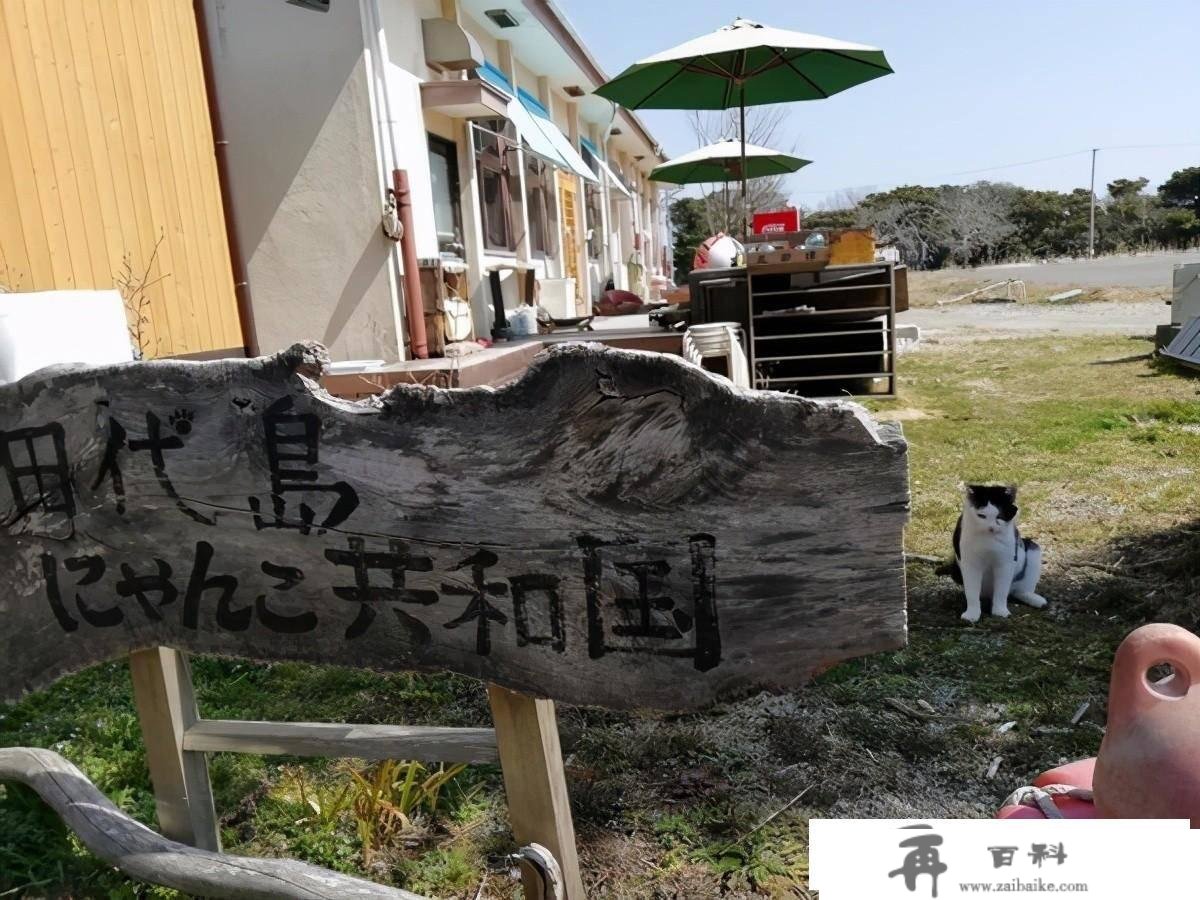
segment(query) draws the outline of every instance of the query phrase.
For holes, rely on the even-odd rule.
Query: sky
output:
[[[964,184],[980,180],[1007,181],[1031,188],[1068,190],[1089,185],[1092,147],[1097,147],[1096,192],[1117,177],[1148,177],[1152,189],[1177,169],[1200,163],[1200,0],[856,0],[757,0],[744,10],[718,0],[556,0],[610,77],[636,61],[729,23],[739,13],[765,24],[876,46],[884,50],[895,73],[821,100],[789,104],[781,148],[814,162],[788,179],[793,204],[812,209],[834,206],[844,190],[860,195],[902,184]],[[670,157],[698,147],[685,111],[646,110],[637,112]]]

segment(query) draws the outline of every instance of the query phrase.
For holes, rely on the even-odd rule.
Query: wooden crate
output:
[[[756,240],[750,242],[751,248],[756,243],[768,244],[775,249],[771,251],[749,251],[748,256],[749,265],[758,265],[794,262],[796,257],[782,258],[778,255],[789,250],[800,250],[825,254],[812,261],[824,260],[824,264],[839,265],[869,264],[875,262],[875,241],[872,229],[811,229],[792,232],[756,236]],[[805,248],[805,243],[814,233],[823,236],[826,242],[824,248]]]
[[[807,271],[820,269],[830,264],[830,248],[803,249],[799,247],[766,251],[753,251],[748,253],[748,266],[753,267],[772,265],[791,265],[794,271]]]

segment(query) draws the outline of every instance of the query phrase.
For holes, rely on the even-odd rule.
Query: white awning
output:
[[[598,161],[609,184],[629,199],[633,200],[633,194],[630,188],[621,177],[612,170],[603,159],[599,159]]]
[[[567,137],[552,120],[544,106],[524,90],[518,90],[518,99],[528,112],[534,123],[557,152],[560,158],[565,161],[569,170],[587,180],[597,182],[599,180],[572,145]]]
[[[503,91],[509,98],[505,117],[513,124],[525,148],[555,167],[571,170],[572,168],[559,152],[555,145],[536,122],[533,115],[517,96],[510,81],[504,73],[488,61],[476,70],[480,78]]]
[[[514,98],[508,102],[507,118],[514,125],[519,136],[526,149],[553,166],[570,171],[571,167],[559,152],[555,145],[537,123],[534,116],[519,99]]]
[[[602,175],[604,180],[627,198],[632,200],[632,193],[622,180],[609,168],[595,144],[584,138],[580,141],[595,162],[598,172]]]

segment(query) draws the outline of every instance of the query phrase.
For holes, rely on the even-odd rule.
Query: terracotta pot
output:
[[[1200,637],[1172,624],[1151,624],[1133,631],[1118,648],[1111,676],[1107,730],[1100,749],[1094,773],[1094,793],[1097,810],[1103,818],[1188,818],[1193,828],[1200,828],[1200,682]],[[1150,668],[1168,662],[1175,672],[1170,678],[1153,684],[1148,677]]]

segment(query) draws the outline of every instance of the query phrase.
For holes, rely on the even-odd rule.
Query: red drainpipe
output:
[[[399,220],[402,227],[402,236],[400,241],[404,274],[404,291],[406,320],[411,356],[423,360],[429,356],[417,254],[415,246],[411,196],[407,172],[401,169],[393,169],[393,188]]]

